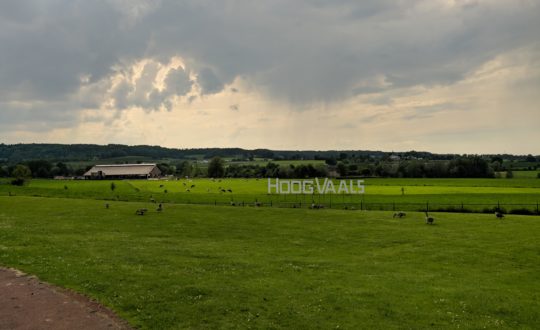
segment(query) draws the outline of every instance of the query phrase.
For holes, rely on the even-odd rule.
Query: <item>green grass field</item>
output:
[[[538,175],[540,172],[540,171],[515,171],[513,172],[514,178],[523,178],[538,179]]]
[[[509,215],[501,221],[492,215],[437,213],[435,225],[425,225],[421,213],[409,213],[405,219],[393,219],[391,212],[291,209],[166,204],[163,213],[154,211],[155,204],[136,202],[111,202],[107,210],[104,201],[76,199],[1,196],[0,201],[0,265],[14,267],[39,276],[43,280],[84,293],[112,308],[133,325],[142,328],[233,328],[314,329],[474,328],[537,329],[540,313],[540,294],[537,287],[540,276],[540,223],[537,217]],[[135,216],[134,210],[141,207],[150,208],[146,216]],[[101,182],[91,182],[98,189]]]
[[[431,210],[454,208],[461,211],[462,205],[465,210],[481,211],[485,209],[491,210],[498,205],[508,211],[526,209],[535,213],[540,199],[540,180],[532,178],[517,178],[513,179],[365,179],[365,195],[267,195],[267,179],[223,179],[219,180],[203,179],[184,179],[167,181],[125,180],[114,181],[116,188],[113,192],[110,187],[112,181],[33,180],[23,187],[10,186],[7,180],[0,181],[0,195],[14,194],[32,196],[105,199],[131,201],[148,201],[152,198],[160,202],[192,204],[229,204],[232,200],[236,203],[252,204],[256,201],[262,203],[266,206],[305,207],[314,203],[323,204],[328,208],[346,208],[354,207],[358,209],[385,210],[401,209],[406,210],[424,210],[427,203]]]

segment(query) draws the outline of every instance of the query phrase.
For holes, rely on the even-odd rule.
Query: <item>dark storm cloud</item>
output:
[[[196,82],[202,94],[218,93],[239,77],[269,97],[299,105],[336,101],[356,95],[418,85],[449,84],[459,80],[483,63],[502,53],[537,43],[540,26],[540,7],[538,1],[454,1],[452,6],[443,1],[322,1],[210,1],[190,0],[136,1],[30,0],[0,2],[0,98],[8,103],[40,101],[40,114],[55,113],[53,106],[57,102],[72,102],[64,111],[77,111],[81,106],[74,95],[80,92],[81,86],[107,80],[118,72],[143,59],[150,59],[157,63],[167,63],[171,57],[178,56],[185,60],[188,71],[195,74],[197,81],[192,81],[184,70],[168,72],[165,91],[157,91],[148,80],[156,77],[156,68],[148,67],[141,78],[134,83],[123,81],[111,91],[116,107],[123,108],[138,106],[147,109],[170,108],[170,96],[187,94]],[[19,117],[0,109],[1,121],[17,121]]]

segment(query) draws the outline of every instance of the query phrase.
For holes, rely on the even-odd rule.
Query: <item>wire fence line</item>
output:
[[[492,213],[496,212],[513,214],[540,215],[540,201],[523,203],[500,202],[496,200],[483,202],[463,202],[425,201],[367,201],[357,196],[345,195],[296,195],[263,194],[249,196],[232,194],[227,196],[208,196],[204,198],[189,198],[170,202],[205,205],[211,204],[222,206],[226,205],[239,207],[273,207],[284,208],[339,209],[356,210],[401,211],[474,213]]]
[[[366,202],[362,201],[356,202],[343,202],[337,201],[325,203],[318,203],[314,201],[309,202],[279,201],[267,200],[269,201],[254,201],[232,200],[228,202],[214,200],[214,205],[218,206],[222,206],[226,205],[240,207],[273,207],[282,208],[339,209],[356,210],[379,211],[392,211],[445,212],[468,213],[492,213],[497,212],[513,214],[536,215],[540,215],[540,203],[502,203],[498,202],[492,203],[447,203],[427,202],[423,203],[403,202]],[[209,204],[204,202],[189,203],[192,204]]]
[[[357,196],[343,195],[332,196],[318,195],[275,195],[271,194],[249,195],[226,195],[210,194],[184,195],[180,196],[175,194],[161,193],[144,194],[139,192],[112,196],[98,196],[94,194],[84,194],[76,193],[72,194],[68,191],[62,191],[62,194],[52,194],[41,192],[34,192],[30,194],[21,194],[27,196],[48,197],[89,198],[120,201],[148,201],[164,203],[205,205],[247,207],[307,208],[314,209],[335,209],[381,211],[399,211],[477,213],[492,213],[497,212],[513,214],[540,215],[540,200],[531,203],[530,199],[525,203],[513,203],[505,201],[501,202],[496,200],[483,202],[464,202],[425,201],[392,201],[388,199],[384,201],[368,201]],[[8,196],[16,196],[16,193],[8,192]]]

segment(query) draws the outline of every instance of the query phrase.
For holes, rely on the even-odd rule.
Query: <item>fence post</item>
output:
[[[426,202],[426,212],[429,212],[429,202]]]
[[[360,206],[360,210],[363,210],[363,201],[361,201]]]
[[[540,214],[539,209],[539,204],[537,200],[536,207],[536,213],[539,214]]]
[[[499,213],[501,209],[500,208],[500,203],[498,200],[497,205],[497,210]]]
[[[461,203],[461,211],[465,210],[464,209],[464,205],[462,201]]]
[[[393,211],[396,211],[395,204],[395,202],[393,202]]]

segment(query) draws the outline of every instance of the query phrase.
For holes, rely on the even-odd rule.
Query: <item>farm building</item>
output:
[[[162,174],[156,164],[121,164],[119,165],[96,165],[84,174],[85,179],[140,179],[157,178]]]

